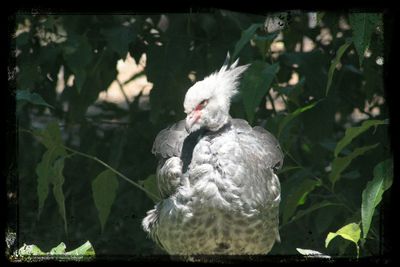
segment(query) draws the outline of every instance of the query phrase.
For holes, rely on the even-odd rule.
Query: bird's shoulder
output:
[[[259,151],[265,159],[266,166],[280,168],[282,165],[284,156],[281,149],[278,141],[270,132],[259,126],[251,127],[248,122],[242,119],[232,119],[231,122],[232,126],[238,137],[241,145],[245,150],[247,147],[249,153],[254,153],[255,151]]]
[[[154,141],[152,149],[152,153],[158,157],[167,158],[175,156],[180,156],[181,154],[183,142],[188,135],[188,133],[185,128],[185,120],[182,120],[166,128],[159,132]]]

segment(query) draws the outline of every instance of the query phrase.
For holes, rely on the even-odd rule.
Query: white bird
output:
[[[163,199],[152,209],[142,221],[143,228],[159,246],[172,255],[252,254],[268,254],[276,240],[280,240],[278,228],[279,222],[280,183],[275,171],[283,165],[283,155],[278,142],[272,134],[260,127],[252,127],[244,120],[230,118],[229,111],[232,97],[238,92],[239,78],[249,65],[237,66],[238,60],[228,67],[229,53],[227,59],[221,69],[195,84],[187,91],[184,102],[184,108],[187,118],[158,133],[151,151],[160,159],[157,171],[157,179],[159,190]]]

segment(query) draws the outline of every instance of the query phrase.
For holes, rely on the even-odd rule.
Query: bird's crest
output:
[[[229,51],[224,63],[220,70],[212,74],[206,78],[209,82],[213,82],[217,85],[216,88],[219,94],[223,95],[229,99],[231,99],[238,91],[239,79],[242,73],[248,68],[250,64],[243,65],[238,67],[239,57],[233,64],[229,65],[230,60],[230,56]]]

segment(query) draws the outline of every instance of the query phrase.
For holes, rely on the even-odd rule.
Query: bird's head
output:
[[[227,59],[227,60],[220,70],[203,79],[203,80],[196,83],[187,91],[184,102],[184,110],[187,115],[186,120],[186,130],[189,132],[193,132],[203,128],[213,131],[216,131],[226,124],[229,120],[229,111],[231,99],[238,91],[238,87],[240,75],[247,69],[249,65],[237,66],[238,60],[236,60],[229,68],[227,63],[229,60],[229,53]]]

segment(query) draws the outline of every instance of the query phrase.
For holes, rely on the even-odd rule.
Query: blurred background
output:
[[[375,208],[362,192],[370,192],[382,172],[379,164],[391,158],[388,130],[388,113],[383,86],[384,46],[384,29],[382,13],[310,12],[294,11],[257,15],[214,9],[207,12],[153,14],[145,15],[130,14],[94,15],[16,13],[14,39],[15,64],[9,72],[9,79],[15,82],[17,106],[18,138],[18,192],[8,191],[9,200],[18,203],[18,220],[8,222],[9,231],[17,231],[17,247],[33,243],[46,252],[63,241],[71,250],[90,240],[97,255],[115,256],[163,254],[141,229],[141,220],[155,203],[149,195],[117,176],[107,179],[106,167],[92,159],[64,149],[51,156],[52,142],[58,142],[72,149],[100,159],[129,178],[156,193],[155,181],[156,159],[151,153],[152,144],[158,132],[172,123],[184,118],[183,99],[188,87],[221,67],[229,50],[233,60],[239,56],[239,64],[253,64],[243,76],[239,95],[233,99],[231,116],[248,120],[251,125],[261,125],[278,137],[285,154],[284,166],[279,175],[282,189],[280,243],[276,244],[270,254],[286,255],[299,253],[296,248],[310,249],[331,255],[356,256],[358,247],[360,256],[380,255],[391,248],[382,240],[382,203]],[[354,222],[363,230],[352,240],[337,237],[326,247],[326,235]],[[385,186],[379,189],[382,193],[391,186],[389,174],[383,177]],[[366,209],[370,217],[370,227],[366,227],[368,219]],[[347,135],[346,129],[356,129]],[[382,199],[387,201],[387,192]]]

